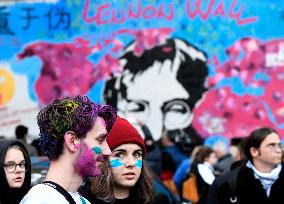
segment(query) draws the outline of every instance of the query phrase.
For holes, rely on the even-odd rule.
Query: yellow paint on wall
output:
[[[0,67],[0,106],[3,105],[7,104],[12,98],[14,96],[15,88],[15,81],[13,76],[11,72],[5,69]]]

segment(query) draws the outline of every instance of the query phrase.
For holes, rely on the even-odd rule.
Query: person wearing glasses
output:
[[[135,118],[147,126],[152,134],[154,141],[160,140],[163,134],[163,129],[174,131],[184,130],[187,140],[192,144],[201,144],[203,140],[192,125],[194,108],[201,101],[203,94],[207,91],[206,78],[208,75],[207,56],[205,52],[185,40],[177,38],[169,38],[160,41],[157,39],[156,44],[152,46],[144,45],[140,54],[138,50],[140,46],[138,41],[133,41],[124,49],[119,61],[121,68],[121,72],[112,74],[110,78],[106,79],[103,94],[105,103],[113,106],[117,109],[120,116],[127,118]]]
[[[29,157],[28,152],[23,143],[19,141],[15,140],[2,139],[0,142],[0,202],[2,204],[18,204],[31,187],[31,162]]]
[[[279,203],[279,200],[283,200],[284,178],[284,172],[282,160],[281,143],[279,134],[275,130],[268,127],[264,127],[253,130],[246,141],[245,150],[244,152],[247,159],[240,167],[216,179],[210,188],[207,200],[207,204],[228,204],[230,203],[245,204],[249,203],[254,204],[263,203],[261,204],[270,203]]]

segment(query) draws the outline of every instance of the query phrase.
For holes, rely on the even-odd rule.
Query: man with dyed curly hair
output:
[[[95,103],[85,96],[79,96],[72,98],[67,97],[62,99],[57,99],[41,109],[37,117],[37,120],[40,131],[40,147],[45,154],[50,160],[50,166],[45,181],[34,186],[22,200],[20,204],[50,204],[59,203],[63,204],[72,203],[90,203],[85,199],[77,192],[78,187],[82,184],[83,178],[87,176],[96,176],[100,174],[102,162],[111,154],[109,147],[106,141],[108,133],[111,129],[116,118],[116,110],[107,105],[102,106]]]

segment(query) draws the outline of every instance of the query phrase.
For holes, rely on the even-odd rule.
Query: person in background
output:
[[[104,203],[121,203],[142,204],[150,203],[153,198],[152,179],[143,161],[145,157],[146,151],[144,140],[135,128],[125,119],[118,117],[112,129],[107,138],[107,142],[112,152],[108,162],[105,163],[104,173],[101,177],[93,178],[91,185],[91,189],[88,184],[80,188],[79,192],[87,198],[93,203],[99,204]]]
[[[28,150],[29,156],[36,156],[38,155],[37,152],[36,148],[28,143],[27,141],[28,129],[26,126],[22,125],[18,125],[15,130],[15,133],[16,139],[20,140],[25,145],[27,150]]]
[[[39,145],[39,141],[40,142],[39,138],[36,138],[32,140],[31,144],[37,151],[37,155],[40,156],[44,156],[44,154],[41,149]]]
[[[154,173],[159,177],[161,173],[162,165],[161,150],[157,142],[155,141],[154,140],[151,133],[149,129],[145,124],[141,124],[141,128],[144,134],[144,141],[147,153],[145,157],[145,160],[153,172]]]
[[[202,147],[202,145],[198,145],[196,146],[195,146],[190,156],[186,159],[180,164],[175,172],[173,179],[174,182],[176,186],[179,193],[179,196],[182,197],[181,195],[182,187],[182,182],[185,180],[189,173],[191,164],[200,148]]]
[[[240,151],[239,146],[240,142],[241,142],[243,137],[235,137],[230,139],[230,144],[229,151],[232,156],[235,162],[236,161],[237,161],[241,159]]]
[[[170,189],[173,194],[177,197],[179,196],[178,190],[173,180],[174,173],[175,173],[177,168],[182,162],[184,160],[188,158],[171,139],[169,135],[169,131],[168,130],[164,130],[160,141],[160,145],[162,153],[162,168],[161,172],[160,177],[163,183]]]
[[[108,105],[102,106],[93,102],[86,96],[77,96],[72,98],[68,97],[61,99],[56,99],[41,109],[37,117],[37,121],[40,132],[40,146],[45,155],[50,159],[50,166],[45,181],[32,187],[31,189],[22,200],[20,204],[48,204],[61,203],[59,204],[75,203],[79,204],[84,203],[90,203],[76,191],[82,183],[84,177],[91,176],[97,176],[101,174],[101,169],[102,163],[111,153],[106,140],[108,133],[111,129],[117,117],[115,109]]]
[[[243,204],[252,203],[250,204],[267,203],[279,203],[279,201],[283,200],[284,178],[284,173],[281,148],[280,138],[278,134],[275,130],[268,127],[261,127],[251,132],[249,136],[245,141],[245,155],[247,160],[240,165],[239,167],[224,175],[217,178],[210,188],[208,195],[207,204],[228,204],[232,203]]]
[[[20,141],[4,139],[0,139],[0,144],[0,202],[2,204],[18,204],[31,187],[31,164],[26,147]]]
[[[248,137],[249,136],[245,137],[241,138],[241,139],[238,144],[237,149],[238,147],[238,156],[232,164],[231,166],[231,170],[232,170],[240,166],[244,163],[245,163],[247,158],[246,159],[245,150],[246,141]]]
[[[173,173],[174,173],[177,167],[181,164],[184,159],[187,159],[187,155],[184,154],[178,147],[170,138],[168,133],[170,132],[166,130],[164,130],[163,135],[162,135],[160,143],[161,143],[162,155],[163,157],[163,154],[167,156],[171,159],[173,163],[172,167],[173,169]]]
[[[192,162],[189,174],[189,176],[196,176],[196,184],[198,196],[197,204],[203,204],[206,202],[208,190],[210,186],[213,182],[215,179],[215,171],[213,166],[215,165],[217,161],[217,157],[215,152],[210,147],[206,146],[201,146],[196,153],[196,154]],[[187,199],[186,195],[188,191],[192,190],[186,186],[184,180],[182,192],[183,198]]]
[[[221,175],[226,173],[230,171],[231,169],[231,165],[233,164],[234,160],[233,156],[230,154],[229,149],[230,143],[229,139],[226,138],[222,136],[217,136],[212,136],[205,139],[204,145],[211,147],[213,149],[217,156],[218,160],[214,167],[215,170],[217,175]]]

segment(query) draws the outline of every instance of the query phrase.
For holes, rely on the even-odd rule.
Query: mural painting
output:
[[[260,126],[270,126],[284,136],[284,92],[282,88],[284,77],[284,25],[284,5],[276,1],[214,0],[145,1],[141,0],[126,1],[122,0],[101,2],[88,0],[80,1],[39,0],[37,1],[9,1],[0,3],[0,135],[13,136],[15,125],[22,124],[29,126],[32,136],[37,137],[36,116],[39,107],[58,97],[81,95],[87,95],[97,102],[113,104],[118,110],[120,115],[130,118],[134,118],[148,125],[155,139],[159,140],[163,129],[174,130],[185,130],[192,139],[200,137],[219,135],[230,138],[246,136],[253,129]]]

